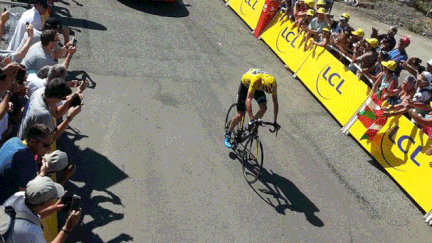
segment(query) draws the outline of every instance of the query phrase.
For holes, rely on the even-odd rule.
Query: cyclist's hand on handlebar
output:
[[[273,125],[276,131],[277,130],[278,130],[282,127],[276,122],[274,122]]]
[[[251,126],[260,122],[262,120],[260,119],[253,118],[252,120],[251,118],[251,122],[250,120],[248,124],[250,125],[248,126]]]

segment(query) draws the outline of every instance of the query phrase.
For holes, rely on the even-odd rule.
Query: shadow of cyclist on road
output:
[[[310,199],[300,191],[294,183],[287,179],[273,172],[269,173],[264,167],[259,179],[265,187],[257,190],[251,185],[253,189],[265,202],[271,206],[280,214],[286,215],[285,214],[286,209],[297,212],[304,213],[308,221],[313,225],[319,227],[324,226],[324,222],[315,215],[315,213],[320,211]]]

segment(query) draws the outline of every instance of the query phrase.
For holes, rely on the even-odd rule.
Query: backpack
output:
[[[0,206],[0,241],[1,243],[5,243],[11,232],[14,224],[15,216],[16,218],[16,213],[12,206],[8,206],[6,207]]]
[[[0,206],[0,243],[6,243],[6,241],[9,237],[12,232],[14,227],[15,219],[20,219],[28,221],[36,225],[40,225],[40,221],[36,222],[28,212],[24,212],[20,211],[16,212],[14,208],[11,206]]]

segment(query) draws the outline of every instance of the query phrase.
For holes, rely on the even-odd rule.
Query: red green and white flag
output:
[[[385,124],[387,120],[387,117],[381,117],[385,113],[381,108],[382,104],[384,100],[383,98],[385,91],[385,89],[375,93],[369,98],[365,108],[357,114],[358,118],[367,129],[366,133],[359,140],[366,139],[372,141],[374,137]]]

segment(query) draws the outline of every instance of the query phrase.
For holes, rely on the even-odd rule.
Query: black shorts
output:
[[[237,107],[237,111],[246,111],[246,107],[245,103],[247,96],[248,92],[248,88],[246,87],[240,82],[240,86],[238,92],[236,100]],[[267,102],[265,93],[264,92],[264,91],[259,90],[255,90],[254,94],[254,98],[257,102],[259,104],[265,102]]]

